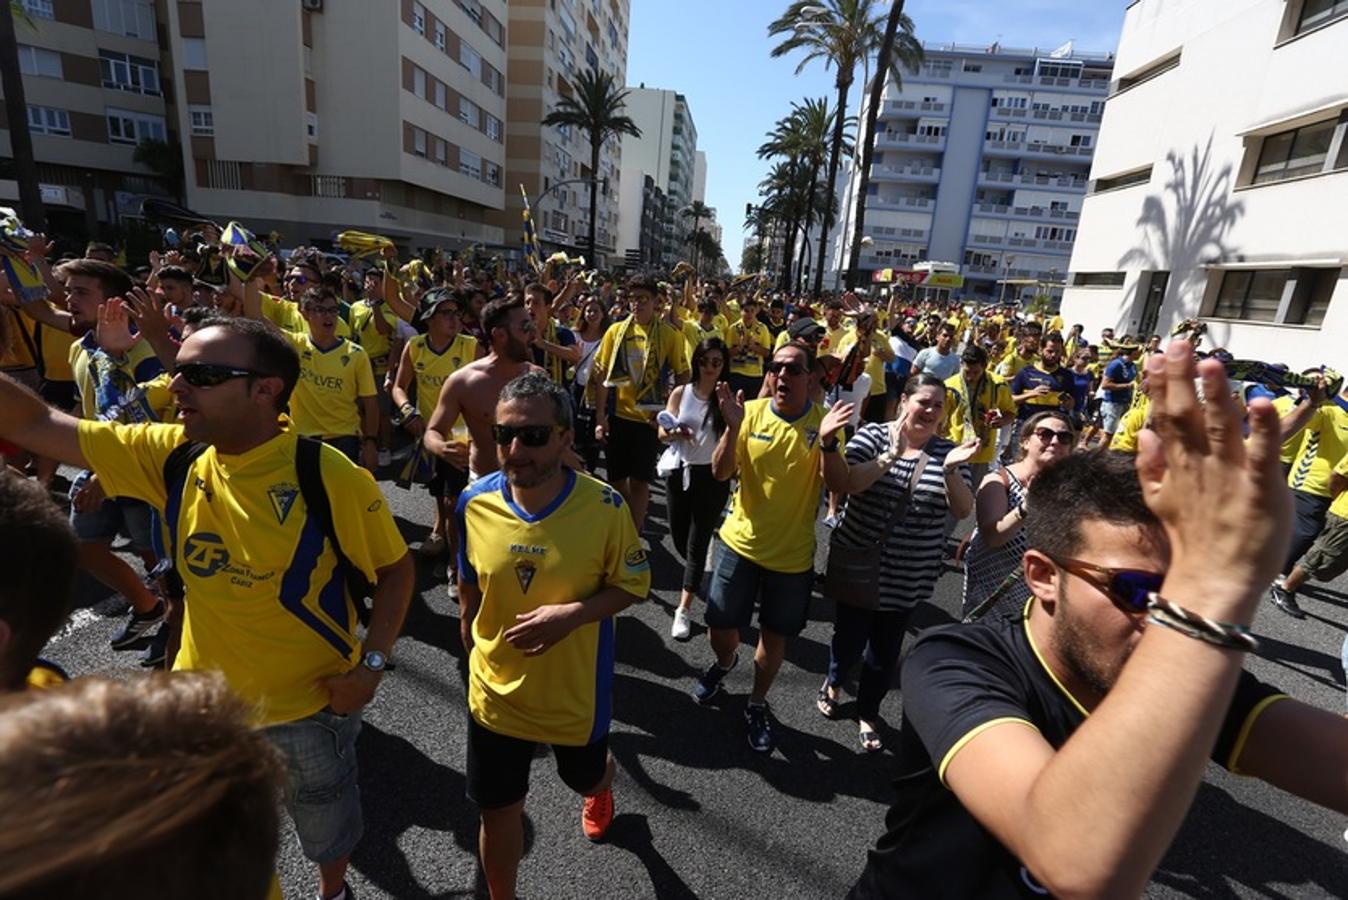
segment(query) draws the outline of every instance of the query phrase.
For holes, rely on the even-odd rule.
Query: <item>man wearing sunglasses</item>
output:
[[[490,434],[500,469],[465,490],[458,504],[461,639],[469,656],[467,793],[481,808],[481,861],[492,897],[513,897],[524,844],[523,810],[537,744],[551,744],[561,779],[584,800],[581,825],[590,841],[603,838],[613,818],[613,759],[607,748],[612,704],[614,616],[649,593],[649,562],[620,495],[612,487],[562,464],[573,438],[570,395],[538,369],[510,381],[500,393]]]
[[[1279,473],[1279,418],[1267,399],[1250,404],[1248,444],[1220,362],[1195,366],[1191,344],[1180,340],[1146,361],[1157,430],[1144,433],[1136,460],[1112,454],[1077,454],[1040,473],[1029,491],[1029,506],[1050,512],[1030,518],[1022,573],[1032,595],[1024,613],[929,629],[914,644],[903,667],[904,710],[896,800],[852,898],[907,896],[958,898],[1140,896],[1174,838],[1210,760],[1342,812],[1348,812],[1348,720],[1290,699],[1241,670],[1249,632],[1263,591],[1285,552],[1291,504]],[[1198,403],[1194,374],[1201,374],[1206,403]]]
[[[165,510],[176,569],[187,591],[182,646],[173,665],[178,670],[215,669],[256,713],[257,723],[290,762],[287,802],[305,855],[318,865],[320,897],[341,898],[348,858],[363,832],[354,748],[363,708],[373,697],[410,601],[416,570],[375,480],[333,449],[320,445],[320,471],[332,518],[346,560],[373,583],[373,608],[363,642],[358,638],[353,600],[345,589],[338,556],[298,487],[298,435],[279,419],[299,378],[300,364],[293,347],[267,324],[240,318],[209,319],[183,341],[172,386],[178,424],[118,424],[76,420],[46,407],[35,395],[0,376],[0,438],[99,473],[110,496],[133,497]],[[204,451],[187,465],[180,484],[168,486],[164,472],[175,449],[189,441],[204,445]]]

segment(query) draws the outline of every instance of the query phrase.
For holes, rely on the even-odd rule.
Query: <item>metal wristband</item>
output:
[[[1149,622],[1177,631],[1189,637],[1224,648],[1247,652],[1257,651],[1260,643],[1247,626],[1217,621],[1185,609],[1152,592],[1148,596]]]

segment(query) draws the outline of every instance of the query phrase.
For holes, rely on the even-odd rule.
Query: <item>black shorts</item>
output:
[[[439,498],[453,498],[458,496],[469,483],[469,475],[467,469],[461,469],[437,457],[434,466],[434,473],[427,485],[430,495]]]
[[[530,771],[537,743],[500,734],[481,725],[470,714],[467,757],[466,791],[468,798],[484,809],[498,809],[520,802],[527,796]],[[583,747],[551,745],[561,780],[576,793],[589,792],[603,780],[606,771],[608,758],[608,736],[606,735]]]
[[[663,450],[656,428],[652,425],[632,421],[615,415],[610,417],[605,455],[607,470],[607,480],[611,483],[630,478],[648,484],[654,481],[657,461]]]

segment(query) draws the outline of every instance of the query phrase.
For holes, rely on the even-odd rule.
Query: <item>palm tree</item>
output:
[[[856,68],[875,54],[883,43],[882,30],[883,15],[875,13],[876,0],[794,0],[769,27],[769,36],[785,35],[785,39],[770,51],[775,59],[801,49],[805,54],[796,68],[797,75],[813,60],[822,60],[826,69],[834,67],[838,109],[845,111]],[[843,144],[843,116],[835,120],[825,184],[830,198],[834,197],[838,166]],[[818,256],[823,261],[835,203],[830,199],[825,211]],[[823,265],[817,265],[815,274],[814,293],[822,292]],[[901,82],[898,59],[890,59],[888,73]]]
[[[587,241],[588,258],[592,265],[597,265],[596,246],[600,148],[607,139],[624,135],[640,137],[642,133],[633,120],[623,113],[628,92],[619,88],[609,73],[588,69],[577,76],[575,95],[563,97],[556,106],[542,121],[543,126],[571,126],[589,132],[591,153],[589,175],[590,187],[589,219]]]
[[[860,253],[864,231],[867,198],[874,151],[874,139],[877,117],[887,79],[879,74],[890,70],[901,28],[902,40],[897,47],[897,56],[906,68],[915,71],[923,56],[921,45],[913,35],[914,26],[912,20],[903,13],[904,0],[893,0],[878,56],[877,75],[872,81],[867,107],[857,191],[853,235],[849,247],[846,284],[849,290],[856,288]]]
[[[23,221],[28,227],[37,232],[45,231],[46,223],[29,127],[28,111],[18,54],[15,27],[15,16],[24,19],[31,28],[32,24],[19,2],[0,3],[0,84],[4,92],[15,178],[17,182]]]
[[[700,221],[711,217],[711,210],[701,201],[695,200],[688,206],[678,212],[685,219],[693,219],[693,228],[685,241],[693,246],[694,256],[692,263],[695,269],[697,268],[699,247],[693,237],[700,231]]]

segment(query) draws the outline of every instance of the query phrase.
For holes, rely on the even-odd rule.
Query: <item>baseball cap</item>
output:
[[[788,328],[789,339],[801,339],[824,333],[826,329],[813,318],[806,317],[795,320]]]

